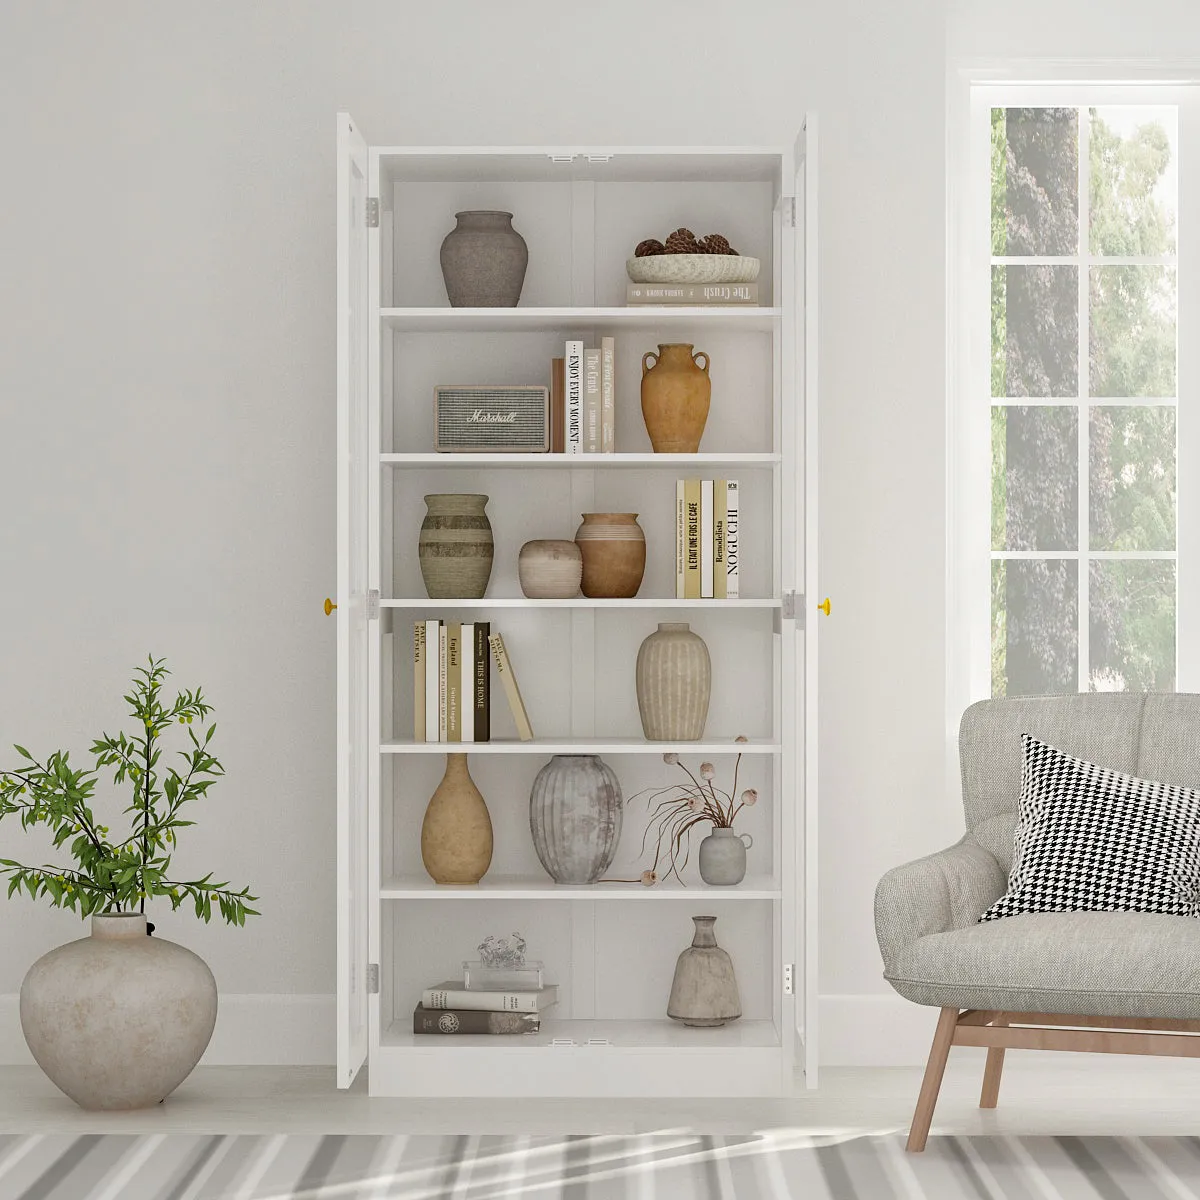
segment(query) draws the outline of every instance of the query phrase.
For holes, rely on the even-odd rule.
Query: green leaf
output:
[[[31,761],[35,761],[27,749],[18,744],[14,744],[14,748],[24,759]]]

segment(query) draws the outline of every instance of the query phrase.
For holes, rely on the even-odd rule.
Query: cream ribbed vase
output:
[[[651,741],[697,741],[703,737],[711,693],[711,663],[706,643],[685,623],[659,623],[657,631],[646,638],[639,649],[636,667],[636,689],[644,736]]]

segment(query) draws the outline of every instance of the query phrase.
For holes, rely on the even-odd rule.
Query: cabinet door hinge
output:
[[[782,199],[783,208],[782,217],[783,224],[792,228],[797,227],[797,205],[795,196],[784,196]]]
[[[378,994],[380,991],[380,971],[379,964],[375,963],[370,963],[367,967],[367,989],[369,994]]]
[[[377,620],[380,615],[380,592],[376,589],[370,589],[367,594],[367,616],[368,620]]]
[[[366,225],[369,227],[378,227],[380,222],[380,203],[378,198],[374,197],[369,197],[366,201]]]
[[[781,603],[778,626],[775,632],[780,632],[782,621],[794,621],[800,629],[805,628],[805,596],[794,591],[785,591],[781,597]]]
[[[783,995],[794,995],[794,964],[786,962],[783,966]]]

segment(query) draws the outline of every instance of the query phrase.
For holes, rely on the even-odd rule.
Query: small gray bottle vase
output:
[[[478,599],[484,597],[491,573],[494,553],[492,529],[485,510],[489,497],[481,494],[431,494],[424,497],[427,509],[420,531],[418,553],[420,567],[428,597],[435,599],[460,598]]]
[[[695,931],[692,943],[678,957],[667,1009],[667,1016],[688,1026],[703,1027],[721,1026],[741,1016],[740,997],[731,959],[727,952],[717,945],[713,928],[717,918],[713,916],[693,916]]]
[[[639,649],[636,665],[636,692],[645,739],[653,741],[696,741],[703,737],[708,712],[711,689],[711,662],[706,643],[684,622],[659,623],[657,631],[646,638]]]
[[[207,965],[196,954],[164,938],[147,936],[146,916],[136,913],[93,914],[90,936],[58,947],[35,962],[26,975],[20,990],[20,1018],[24,1036],[37,1063],[59,1089],[86,1110],[129,1110],[154,1106],[176,1089],[194,1069],[208,1045],[215,1025],[218,1001],[215,981]]]
[[[444,239],[440,252],[441,267],[450,304],[455,307],[515,307],[519,301],[528,262],[528,248],[522,236],[512,228],[512,212],[476,210],[455,213],[457,225]]]
[[[613,862],[620,836],[623,817],[623,802],[619,782],[614,772],[596,755],[556,755],[537,773],[530,795],[530,828],[536,854],[548,874],[559,884],[591,884],[601,877]]]
[[[714,827],[709,835],[702,840],[699,849],[699,871],[704,884],[720,886],[732,886],[742,882],[746,873],[746,851],[754,844],[750,834],[737,834],[733,829],[726,827]]]

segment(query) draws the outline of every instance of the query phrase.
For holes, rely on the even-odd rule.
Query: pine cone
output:
[[[640,242],[635,249],[635,257],[640,257],[667,254],[667,250],[663,243],[655,239],[648,239]]]
[[[703,247],[703,252],[707,254],[716,254],[723,255],[731,253],[730,244],[724,236],[716,233],[712,233],[701,239],[699,244]]]
[[[684,254],[701,252],[695,235],[685,227],[681,227],[671,233],[665,242],[665,249],[668,254]]]

